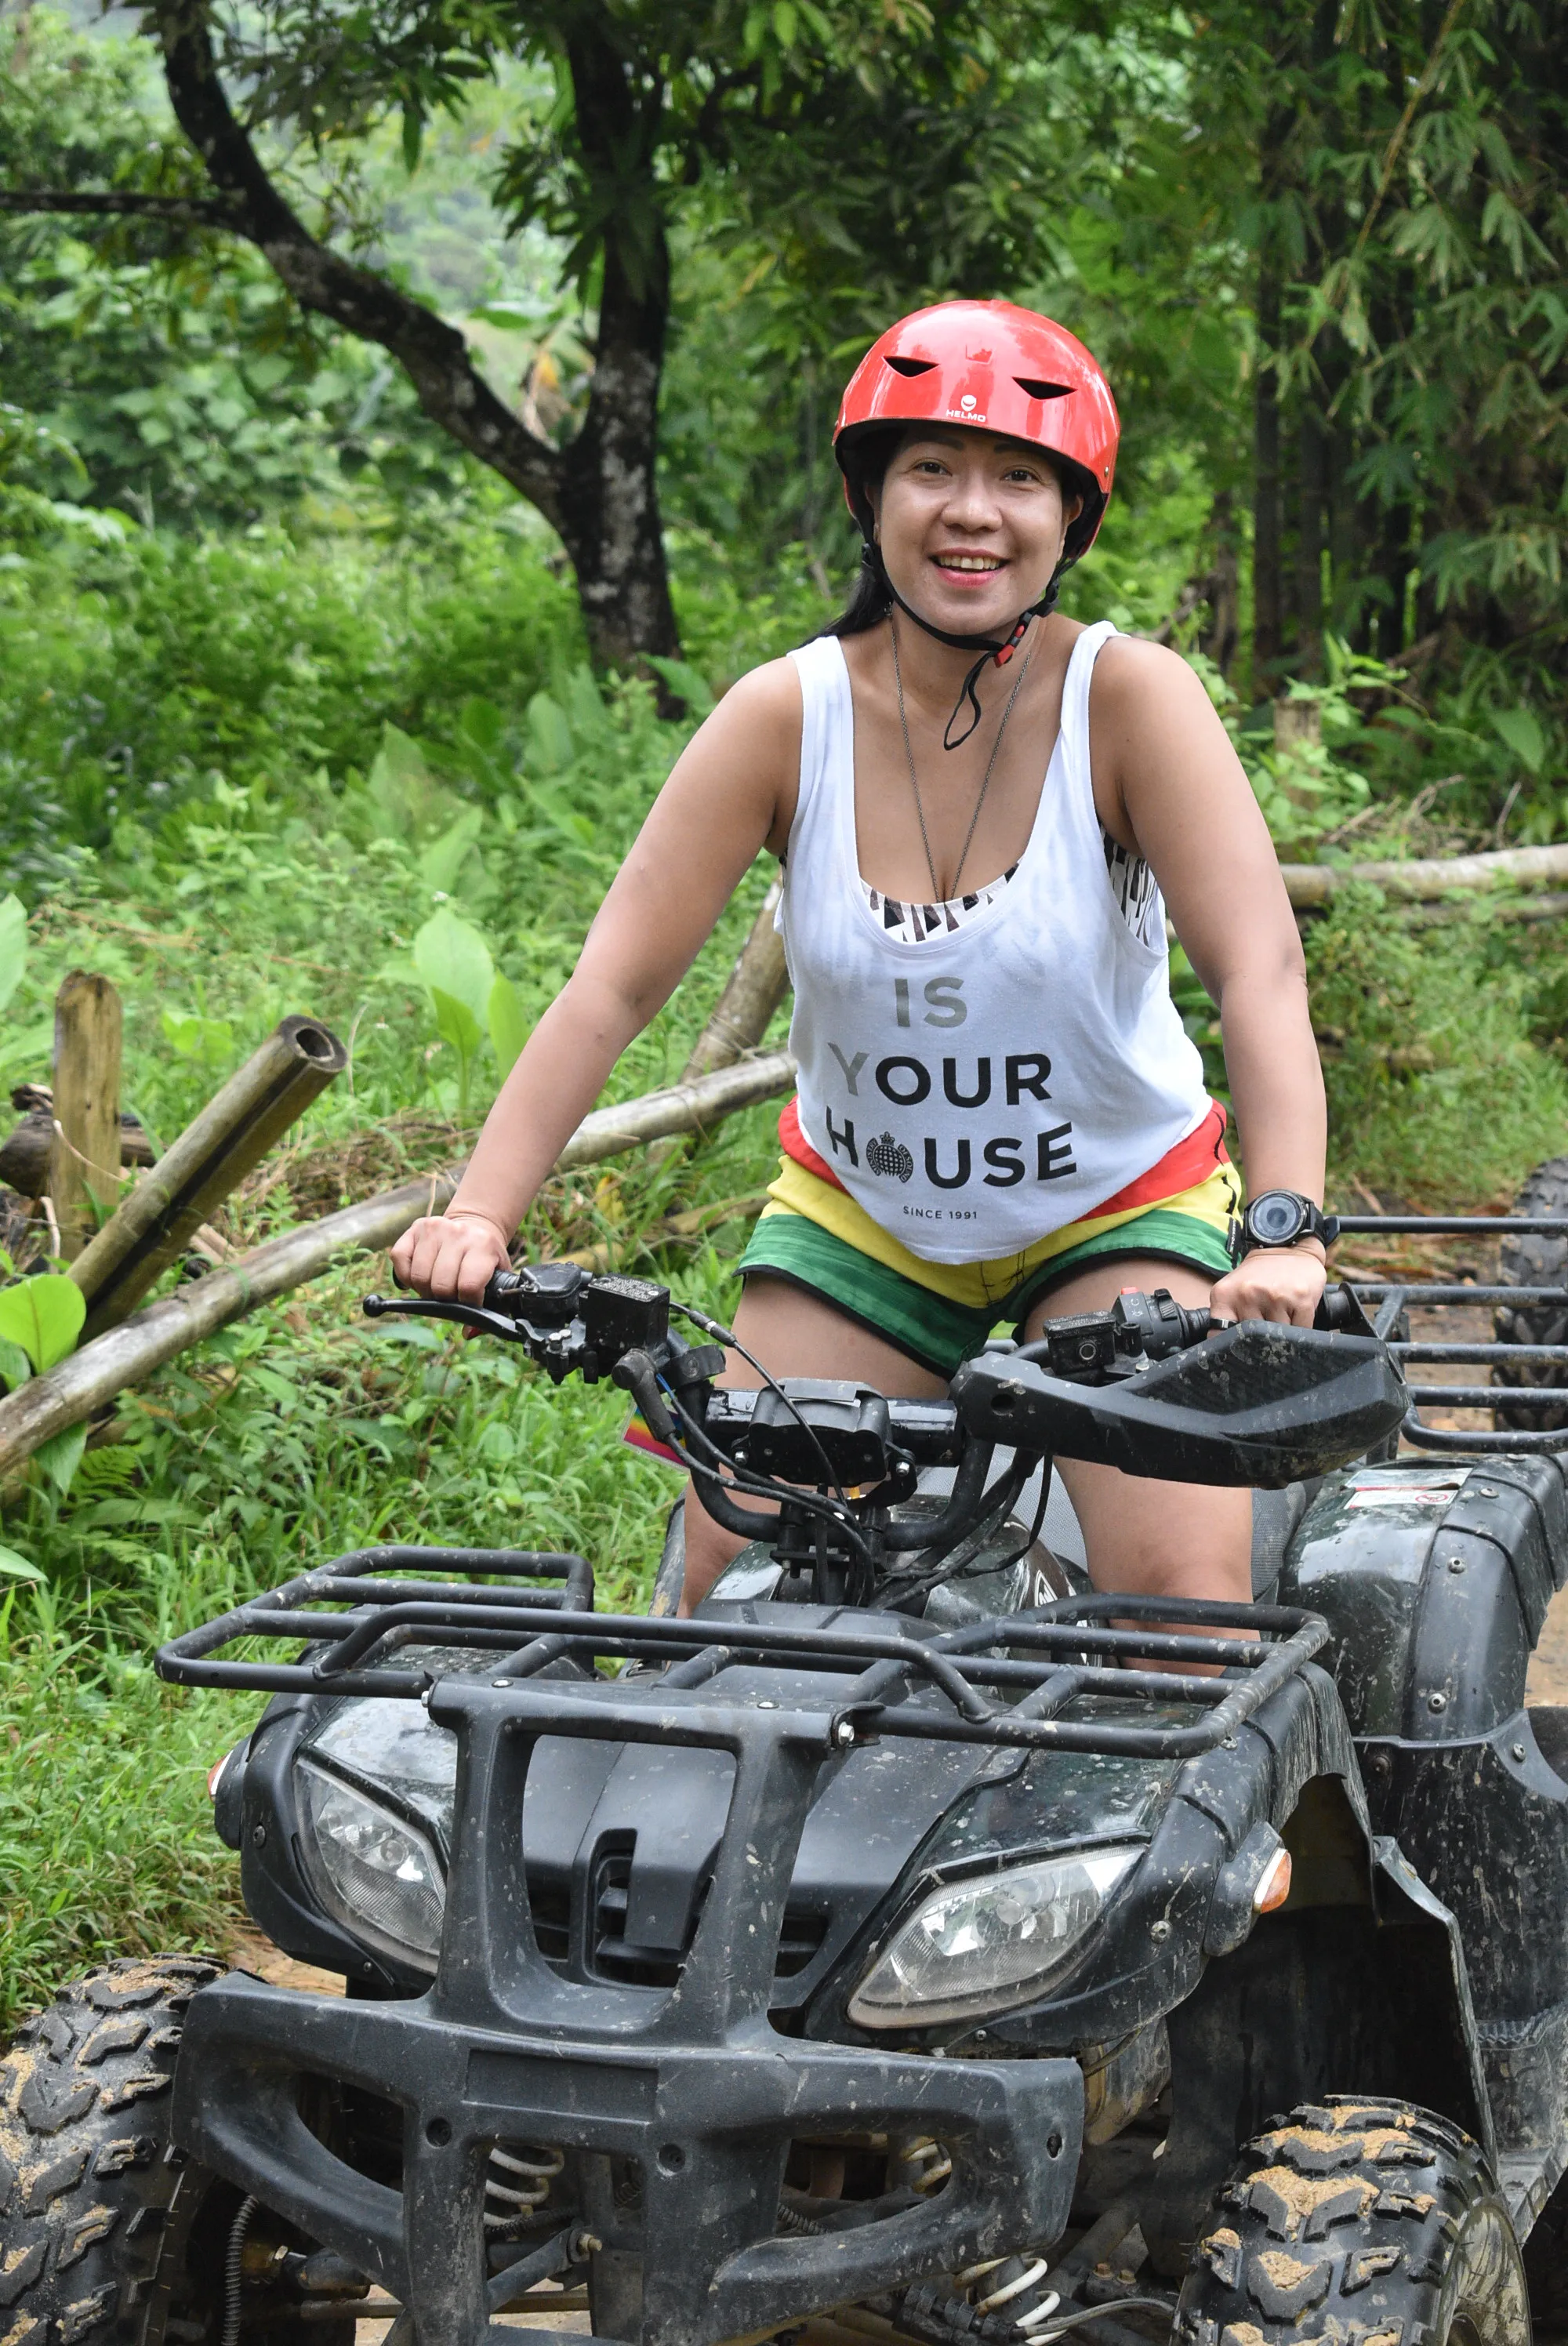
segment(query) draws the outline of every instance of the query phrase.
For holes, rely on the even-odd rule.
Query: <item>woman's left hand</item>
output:
[[[1213,1288],[1209,1306],[1216,1321],[1264,1321],[1310,1328],[1326,1283],[1325,1261],[1311,1245],[1287,1249],[1257,1249]]]

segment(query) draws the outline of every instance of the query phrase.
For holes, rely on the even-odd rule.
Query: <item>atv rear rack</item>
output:
[[[1568,1307],[1568,1286],[1521,1286],[1434,1280],[1367,1280],[1351,1274],[1346,1282],[1365,1303],[1377,1305],[1373,1327],[1402,1368],[1421,1364],[1568,1368],[1568,1344],[1439,1343],[1392,1340],[1400,1317],[1408,1306],[1428,1309],[1465,1305]],[[1568,1429],[1467,1433],[1429,1426],[1420,1415],[1422,1406],[1485,1410],[1568,1407],[1568,1386],[1464,1386],[1410,1384],[1410,1407],[1401,1428],[1402,1437],[1413,1446],[1432,1451],[1490,1454],[1568,1451]],[[1397,1235],[1451,1237],[1538,1236],[1568,1239],[1568,1217],[1380,1215],[1339,1217],[1339,1237]]]
[[[756,1698],[722,1688],[723,1674],[752,1664],[845,1678],[841,1700],[826,1701],[815,1687],[794,1707],[797,1729],[829,1753],[884,1737],[1182,1760],[1222,1746],[1329,1638],[1321,1617],[1295,1608],[1091,1593],[934,1635],[790,1622],[600,1616],[576,1606],[586,1566],[576,1557],[405,1548],[351,1553],[175,1638],[156,1656],[158,1675],[171,1682],[268,1692],[423,1699],[441,1677],[485,1675],[429,1665],[389,1667],[388,1657],[408,1645],[496,1657],[491,1687],[514,1692],[534,1731],[641,1739],[657,1719],[659,1735],[685,1740],[682,1718],[722,1708],[738,1727]],[[414,1562],[450,1569],[460,1556],[470,1571],[536,1572],[566,1581],[562,1591],[424,1582],[380,1583],[370,1576]],[[1193,1723],[1063,1715],[1084,1700],[1199,1711]],[[301,1639],[307,1655],[292,1662],[218,1658],[222,1647],[252,1637]],[[638,1665],[630,1678],[600,1678],[601,1660]],[[519,1615],[547,1613],[521,1647]],[[577,1665],[580,1678],[542,1675],[561,1663]],[[1153,1662],[1190,1666],[1184,1669],[1138,1668]]]

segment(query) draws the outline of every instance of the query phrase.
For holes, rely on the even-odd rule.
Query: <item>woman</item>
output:
[[[393,1250],[397,1277],[425,1293],[477,1300],[563,1146],[626,1047],[677,986],[761,847],[779,857],[801,1089],[780,1122],[785,1158],[745,1256],[737,1335],[775,1376],[848,1376],[890,1394],[932,1394],[1003,1319],[1033,1336],[1044,1317],[1105,1308],[1124,1287],[1161,1287],[1220,1316],[1310,1324],[1325,1280],[1320,1214],[1327,1123],[1298,940],[1269,838],[1249,786],[1198,678],[1170,650],[1052,615],[1060,573],[1092,544],[1112,490],[1118,423],[1107,383],[1086,350],[1054,322],[1007,303],[963,301],[911,315],[875,343],[847,388],[834,444],[866,555],[851,608],[827,636],[742,678],[683,751],[591,929],[576,970],[508,1076],[447,1214],[417,1222]],[[1137,1479],[1063,1461],[1096,1585],[1125,1592],[1248,1600],[1251,1494]],[[1196,1053],[1168,997],[1165,908],[1215,1004],[1254,1201],[1235,1247],[1239,1189]],[[687,1505],[686,1608],[700,1600],[739,1542]],[[759,1382],[733,1355],[728,1382]]]

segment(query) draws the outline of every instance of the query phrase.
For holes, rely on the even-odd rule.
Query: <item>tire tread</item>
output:
[[[1528,2316],[1519,2250],[1481,2148],[1463,2130],[1434,2114],[1393,2101],[1334,2096],[1291,2111],[1246,2147],[1194,2251],[1178,2305],[1175,2336],[1187,2346],[1442,2346],[1444,2289],[1467,2221],[1483,2220],[1499,2239],[1506,2239],[1494,2346],[1528,2346]]]

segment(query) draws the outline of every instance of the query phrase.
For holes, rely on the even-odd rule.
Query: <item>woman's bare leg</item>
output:
[[[1065,1459],[1056,1462],[1084,1536],[1090,1576],[1096,1589],[1250,1603],[1251,1491],[1139,1478],[1105,1466]],[[1125,1288],[1149,1292],[1163,1287],[1187,1308],[1207,1304],[1212,1283],[1202,1272],[1150,1258],[1119,1260],[1087,1269],[1055,1287],[1029,1317],[1026,1334],[1035,1336],[1045,1320],[1108,1308]]]
[[[775,1376],[848,1379],[859,1382],[891,1398],[939,1397],[946,1389],[943,1381],[810,1292],[764,1273],[749,1274],[734,1322],[736,1334]],[[687,1569],[680,1613],[690,1614],[744,1543],[740,1535],[726,1530],[704,1511],[694,1485],[688,1483],[685,1514]],[[730,1388],[755,1389],[763,1382],[747,1362],[733,1352],[718,1383]]]

